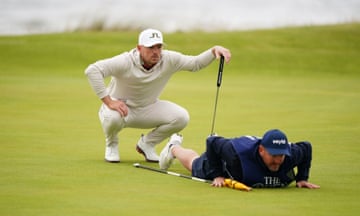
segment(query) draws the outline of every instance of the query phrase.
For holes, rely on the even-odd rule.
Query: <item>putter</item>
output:
[[[137,168],[140,168],[152,171],[179,177],[188,179],[205,183],[212,183],[212,181],[191,176],[185,175],[178,173],[164,170],[151,167],[143,165],[139,163],[134,163],[133,166]],[[235,180],[227,178],[224,183],[225,183],[224,186],[232,189],[246,191],[251,191],[252,189],[253,188],[249,187],[242,183],[238,182]]]
[[[151,167],[143,165],[139,163],[134,163],[133,166],[137,168],[141,168],[144,169],[161,173],[171,175],[188,179],[201,182],[208,183],[212,183],[212,181],[195,177],[190,176],[181,174],[179,173],[168,171]]]
[[[214,135],[215,118],[216,116],[217,107],[218,99],[219,89],[221,85],[222,80],[222,76],[224,63],[224,56],[221,55],[219,66],[218,72],[217,83],[217,88],[215,101],[214,114],[213,112],[212,126],[210,135]]]

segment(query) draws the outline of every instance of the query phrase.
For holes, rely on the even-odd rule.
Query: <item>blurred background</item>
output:
[[[199,30],[204,31],[227,31],[270,28],[289,26],[335,24],[360,21],[360,0],[230,0],[178,0],[174,1],[166,0],[79,0],[0,0],[0,35],[11,35],[68,32],[84,30],[135,30],[150,27],[157,28],[164,32],[189,31]]]

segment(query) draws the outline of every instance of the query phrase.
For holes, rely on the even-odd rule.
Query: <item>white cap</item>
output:
[[[161,32],[157,30],[153,29],[146,29],[140,33],[138,41],[138,45],[142,45],[146,47],[150,47],[157,44],[163,44],[163,37]]]

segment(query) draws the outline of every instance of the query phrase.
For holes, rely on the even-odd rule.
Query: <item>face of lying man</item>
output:
[[[259,147],[259,153],[263,161],[266,166],[270,171],[274,172],[278,171],[282,163],[284,162],[285,156],[284,154],[278,155],[271,155],[261,144]]]

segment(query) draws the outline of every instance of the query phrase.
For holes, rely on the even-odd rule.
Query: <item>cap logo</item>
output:
[[[282,140],[273,140],[272,143],[275,144],[281,145],[282,144],[286,144],[287,143],[285,139],[280,139]]]
[[[157,34],[159,33],[154,32],[153,34],[152,32],[152,36],[149,38],[159,38],[161,37]]]

